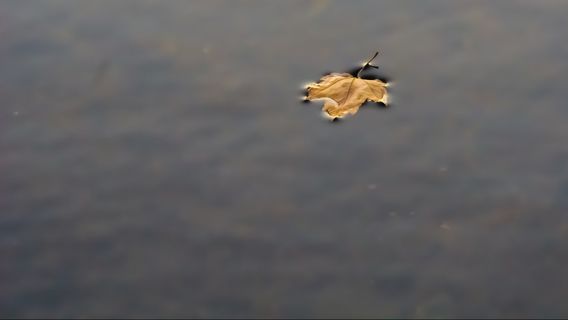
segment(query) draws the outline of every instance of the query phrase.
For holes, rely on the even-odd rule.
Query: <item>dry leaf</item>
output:
[[[388,105],[388,94],[386,88],[389,85],[379,80],[373,80],[361,79],[359,76],[362,70],[369,66],[376,67],[369,64],[378,54],[377,52],[361,69],[356,77],[346,73],[334,73],[322,77],[318,83],[314,83],[307,85],[307,100],[324,100],[323,111],[326,115],[333,119],[340,118],[350,114],[355,114],[359,109],[361,105],[367,101],[380,102]]]

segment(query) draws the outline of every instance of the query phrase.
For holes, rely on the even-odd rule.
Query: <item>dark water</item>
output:
[[[564,1],[296,1],[0,1],[0,311],[2,317],[152,316],[395,317],[531,316],[548,317],[568,316],[568,2]],[[356,116],[336,124],[321,119],[318,104],[300,104],[301,83],[317,80],[325,71],[347,71],[379,48],[381,73],[394,80],[392,108],[365,106]]]

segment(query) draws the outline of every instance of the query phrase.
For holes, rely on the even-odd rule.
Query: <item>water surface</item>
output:
[[[281,1],[4,1],[0,2],[0,311],[2,317],[220,316],[325,317],[452,317],[484,315],[504,317],[559,317],[568,315],[568,148],[568,91],[568,4],[564,1]],[[332,124],[320,117],[320,104],[300,104],[301,83],[317,80],[324,72],[349,70],[379,49],[380,74],[393,80],[393,106],[387,109],[368,104],[354,117]]]

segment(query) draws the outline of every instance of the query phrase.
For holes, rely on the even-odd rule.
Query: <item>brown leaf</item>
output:
[[[367,101],[380,102],[388,105],[388,94],[386,88],[389,85],[379,80],[370,80],[358,78],[361,71],[369,66],[375,67],[369,64],[378,54],[377,52],[372,59],[363,66],[356,77],[346,73],[334,73],[322,77],[318,83],[307,84],[307,100],[324,100],[323,111],[326,115],[333,119],[340,118],[350,114],[355,114],[359,109],[361,105]]]

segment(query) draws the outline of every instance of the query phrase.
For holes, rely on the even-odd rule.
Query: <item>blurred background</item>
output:
[[[0,6],[0,316],[5,317],[412,317],[568,317],[568,90],[568,1],[162,1],[124,0],[110,1],[1,1]],[[353,117],[333,124],[320,116],[321,103],[301,104],[301,86],[327,72],[351,70],[378,50],[379,74],[393,80],[391,108],[367,104]]]

